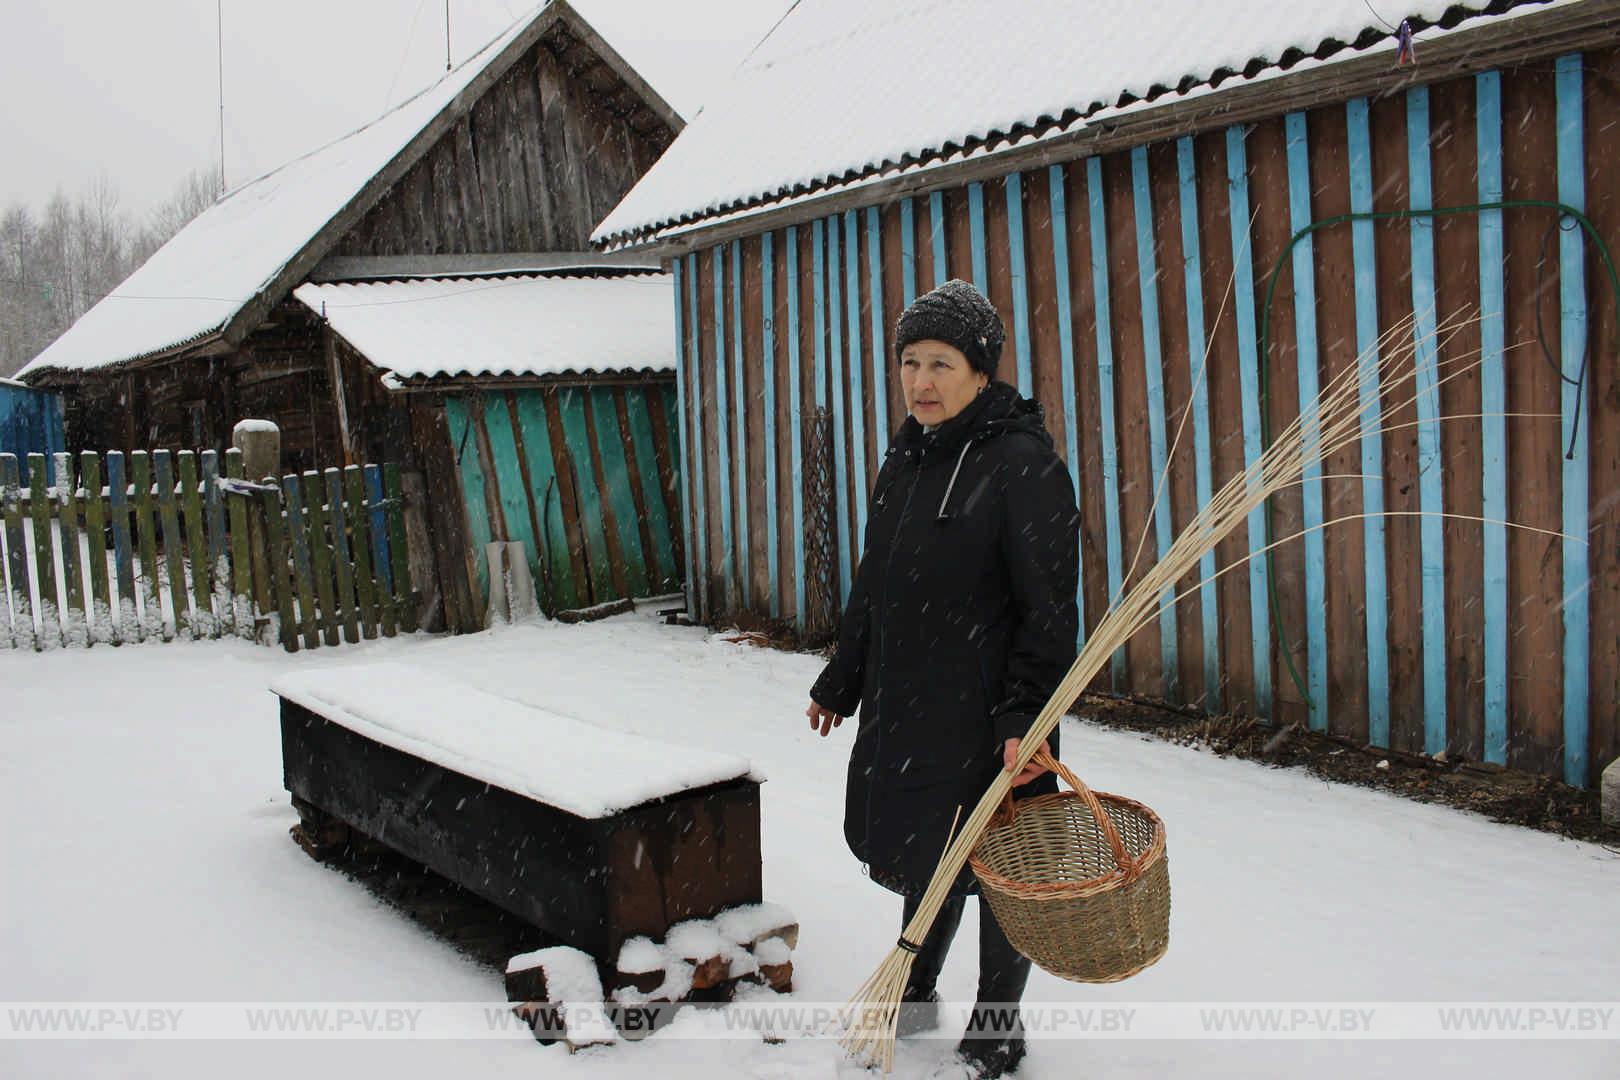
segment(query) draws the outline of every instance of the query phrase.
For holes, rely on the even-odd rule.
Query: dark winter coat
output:
[[[840,715],[860,714],[848,772],[845,818],[846,841],[875,879],[895,891],[914,894],[926,890],[959,807],[964,822],[1002,766],[1003,742],[1024,735],[1072,663],[1077,651],[1078,517],[1070,473],[1055,453],[1038,404],[1021,398],[1012,386],[996,381],[951,420],[928,432],[909,416],[896,434],[875,484],[860,566],[843,619],[836,653],[810,691],[813,700]],[[1045,776],[1017,790],[1019,798],[1055,789],[1053,777]],[[965,869],[952,892],[972,891],[975,882]]]

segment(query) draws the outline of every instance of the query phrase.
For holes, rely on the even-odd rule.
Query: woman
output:
[[[875,485],[860,567],[844,614],[835,654],[811,689],[810,724],[824,736],[859,708],[859,723],[847,775],[845,838],[877,882],[904,896],[902,925],[914,915],[959,813],[965,821],[1001,768],[1012,767],[1021,738],[1073,662],[1077,638],[1078,517],[1070,475],[1043,425],[1041,407],[994,377],[1006,334],[994,308],[973,285],[954,279],[918,299],[901,315],[894,338],[908,415],[893,440]],[[969,1076],[992,1077],[1014,1069],[1025,1052],[1017,1010],[1031,964],[1009,945],[986,904],[981,905],[978,1004],[956,1053]],[[900,1027],[916,1031],[937,1025],[938,997],[933,989],[968,896],[978,887],[965,868],[917,956],[905,995]],[[1018,798],[1055,789],[1055,781],[1033,763],[1014,779]]]

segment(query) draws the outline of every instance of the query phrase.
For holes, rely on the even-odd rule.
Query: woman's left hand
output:
[[[1031,761],[1012,781],[1012,787],[1023,786],[1049,770]],[[1021,744],[1021,738],[1009,738],[1004,745],[1004,768],[1009,772],[1014,768]],[[1041,749],[1049,754],[1050,750],[1049,743],[1043,741]]]

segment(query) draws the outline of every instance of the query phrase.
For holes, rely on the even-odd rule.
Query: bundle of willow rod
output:
[[[1113,602],[1070,669],[1023,738],[1013,768],[1000,772],[960,830],[953,833],[916,914],[903,931],[903,940],[920,944],[928,933],[955,880],[1011,788],[1011,780],[1030,762],[1062,717],[1109,660],[1134,634],[1157,620],[1161,605],[1176,603],[1175,583],[1195,569],[1203,556],[1244,522],[1274,494],[1301,483],[1307,470],[1330,455],[1383,432],[1408,425],[1388,422],[1425,393],[1439,394],[1439,386],[1478,365],[1477,352],[1434,365],[1434,383],[1400,396],[1396,391],[1404,381],[1416,385],[1418,342],[1413,341],[1387,357],[1391,345],[1412,333],[1415,315],[1391,327],[1351,365],[1331,378],[1320,393],[1245,471],[1232,477],[1187,524],[1164,555]],[[852,998],[842,1015],[845,1049],[891,1071],[897,1010],[916,954],[898,944]],[[1444,341],[1473,319],[1452,319],[1425,339],[1436,357]],[[1252,553],[1220,571],[1217,577],[1259,553]],[[1160,476],[1154,499],[1161,495],[1166,478]],[[1371,400],[1379,403],[1376,415],[1368,410]],[[1139,544],[1132,571],[1142,552]]]

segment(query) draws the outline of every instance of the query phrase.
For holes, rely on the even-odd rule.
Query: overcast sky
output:
[[[219,81],[215,9],[223,5],[225,169],[232,187],[360,126],[439,77],[445,68],[445,0],[0,0],[0,41],[6,43],[0,69],[0,207],[20,201],[38,209],[58,186],[73,196],[103,172],[112,179],[125,209],[142,212],[164,200],[189,169],[219,167]],[[688,120],[789,5],[789,0],[572,0],[577,10]],[[536,6],[539,0],[449,0],[451,53],[457,64]]]

